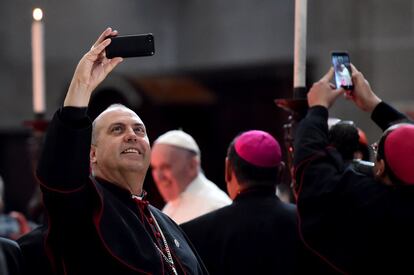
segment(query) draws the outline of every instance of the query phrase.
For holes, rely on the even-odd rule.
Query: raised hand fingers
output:
[[[358,73],[359,71],[351,62],[350,66],[351,65],[352,72]]]
[[[86,55],[89,60],[93,62],[99,59],[103,59],[104,57],[104,50],[111,42],[112,41],[108,38],[104,40],[99,44],[96,44],[98,45],[92,47],[90,51]]]
[[[352,72],[352,79],[354,83],[354,89],[358,89],[358,88],[360,85],[365,83],[365,82],[369,85],[364,76],[353,64],[351,64]]]
[[[331,67],[327,73],[319,80],[323,82],[329,83],[333,76],[334,72],[333,67]]]
[[[92,49],[97,46],[108,37],[116,36],[118,33],[115,29],[113,32],[112,28],[107,28],[99,37],[94,44],[93,43]]]
[[[124,60],[120,57],[114,57],[116,58],[109,59],[109,61],[108,62],[104,64],[104,70],[106,75],[112,71],[117,65],[123,61]]]

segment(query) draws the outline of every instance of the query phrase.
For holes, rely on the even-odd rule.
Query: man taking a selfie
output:
[[[90,50],[81,59],[76,69],[63,105],[55,114],[49,127],[39,164],[37,174],[40,181],[45,203],[50,219],[47,240],[47,251],[55,272],[61,274],[208,274],[201,261],[178,226],[160,211],[148,204],[143,187],[143,182],[149,166],[151,151],[145,125],[135,112],[122,105],[112,105],[98,116],[92,124],[86,114],[89,99],[93,91],[123,59],[118,57],[111,59],[106,58],[105,49],[111,42],[110,37],[118,33],[108,28],[100,36]]]

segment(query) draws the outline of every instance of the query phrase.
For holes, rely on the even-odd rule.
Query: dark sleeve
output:
[[[37,176],[44,187],[64,191],[70,191],[78,188],[85,184],[88,180],[89,174],[89,155],[92,129],[90,120],[86,115],[86,108],[65,107],[58,110],[55,114],[48,128],[45,139],[37,170]]]
[[[407,117],[407,116],[398,111],[391,106],[384,102],[380,102],[375,108],[372,113],[371,115],[371,119],[384,131],[392,125],[397,123],[404,122],[410,122],[410,121]]]
[[[43,202],[49,218],[48,234],[45,242],[47,249],[51,251],[52,261],[59,261],[62,247],[70,247],[74,241],[73,237],[84,233],[85,229],[90,227],[92,223],[92,216],[95,203],[89,178],[89,156],[91,137],[91,123],[85,114],[86,108],[64,107],[56,112],[48,128],[37,168],[37,175],[43,195]],[[55,262],[55,266],[59,267],[60,263]]]
[[[328,128],[327,124],[328,112],[326,108],[319,106],[309,108],[308,113],[299,125],[295,135],[294,168],[294,176],[296,181],[298,220],[301,239],[312,252],[323,260],[327,260],[337,268],[346,270],[350,264],[347,255],[353,254],[359,243],[356,237],[360,229],[354,226],[361,223],[361,218],[354,213],[364,211],[371,214],[373,213],[368,211],[377,198],[371,194],[380,194],[376,191],[382,191],[383,186],[375,182],[373,178],[356,172],[344,163],[340,155],[336,149],[328,145]]]
[[[319,106],[314,106],[308,110],[306,117],[301,121],[295,135],[295,142],[294,165],[296,166],[300,163],[312,156],[316,154],[321,152],[328,144],[328,127],[327,123],[328,115],[328,111],[325,107]]]
[[[47,226],[43,225],[39,227],[24,235],[15,241],[19,244],[23,258],[24,264],[24,274],[36,274],[49,275],[53,274],[51,265],[47,256],[44,244],[45,242],[47,230]]]
[[[308,202],[308,198],[318,201],[318,204],[323,203],[325,206],[335,200],[333,194],[338,192],[337,188],[339,177],[343,170],[344,166],[342,158],[336,149],[328,146],[328,127],[327,123],[328,115],[328,111],[325,107],[319,106],[314,106],[308,110],[307,114],[304,119],[300,122],[295,135],[294,154],[294,169],[297,191],[300,191],[300,198]],[[303,202],[298,201],[298,207]]]

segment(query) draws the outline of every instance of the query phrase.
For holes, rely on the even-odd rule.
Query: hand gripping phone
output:
[[[335,80],[336,86],[337,88],[341,87],[347,90],[353,90],[352,75],[350,59],[348,53],[344,52],[339,52],[335,51],[331,53],[332,63],[334,68],[335,74]]]
[[[119,36],[111,37],[111,42],[106,48],[106,57],[108,58],[121,57],[125,58],[130,57],[153,56],[155,52],[154,42],[154,38],[152,34],[148,33],[148,34],[129,35],[123,36]]]

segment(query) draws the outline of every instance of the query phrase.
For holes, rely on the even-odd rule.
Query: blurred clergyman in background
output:
[[[181,130],[173,130],[167,132],[156,139],[153,144],[151,158],[152,175],[158,189],[166,204],[162,211],[173,219],[178,224],[185,222],[222,207],[230,204],[231,200],[226,194],[212,182],[205,177],[201,170],[200,150],[193,137]]]

